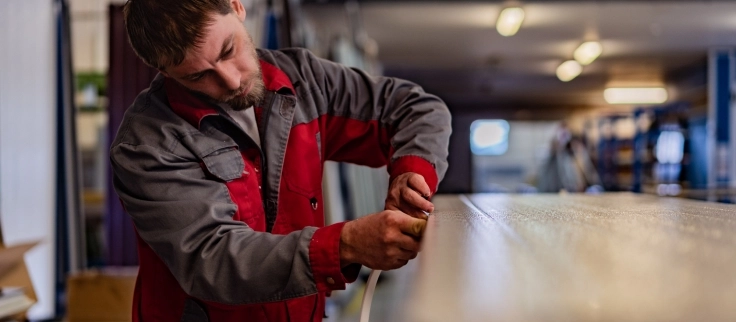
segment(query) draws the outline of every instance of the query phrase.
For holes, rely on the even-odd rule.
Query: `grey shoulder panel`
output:
[[[427,160],[435,166],[439,179],[443,178],[447,168],[448,145],[451,132],[451,116],[448,108],[443,101],[436,96],[427,93],[419,86],[409,81],[395,78],[370,75],[363,71],[319,58],[304,49],[287,49],[278,51],[261,51],[261,57],[286,73],[294,84],[297,95],[297,111],[294,118],[294,124],[307,123],[323,115],[336,116],[364,122],[377,121],[381,127],[389,129],[392,134],[391,143],[395,151],[393,159],[409,155],[419,156]],[[329,145],[330,137],[322,139]]]

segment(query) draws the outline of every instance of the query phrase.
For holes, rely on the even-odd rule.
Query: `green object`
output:
[[[75,75],[75,91],[79,92],[83,91],[91,85],[96,89],[97,96],[106,96],[106,88],[107,82],[105,74],[98,72],[80,72]],[[97,111],[103,109],[103,107],[97,104],[91,105],[84,104],[86,105],[79,106],[80,111]]]
[[[102,73],[98,72],[80,72],[75,75],[76,84],[75,85],[76,90],[79,90],[83,88],[88,84],[93,84],[98,90],[98,96],[106,96],[106,75]]]

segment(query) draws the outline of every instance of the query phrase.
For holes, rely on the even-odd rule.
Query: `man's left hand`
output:
[[[417,218],[426,219],[427,215],[421,211],[432,212],[435,206],[428,200],[430,196],[431,191],[423,176],[412,172],[408,172],[400,175],[391,182],[386,200],[385,207],[386,210],[398,210]]]

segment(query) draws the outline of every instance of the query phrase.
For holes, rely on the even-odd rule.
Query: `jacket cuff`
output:
[[[438,185],[438,177],[434,166],[427,160],[421,157],[412,155],[404,156],[397,159],[389,165],[390,181],[402,174],[408,172],[413,172],[422,175],[430,189],[431,196],[436,193]]]
[[[340,244],[340,236],[345,222],[334,224],[316,230],[312,237],[309,248],[309,256],[310,264],[313,276],[318,292],[328,292],[334,290],[344,290],[347,283],[353,283],[357,278],[361,265],[357,264],[349,265],[345,269],[341,269],[340,254],[339,250]]]

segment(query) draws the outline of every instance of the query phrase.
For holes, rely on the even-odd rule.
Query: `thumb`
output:
[[[427,221],[423,219],[419,219],[412,217],[408,217],[401,223],[399,227],[401,231],[405,234],[410,235],[416,237],[422,237],[426,226]]]

